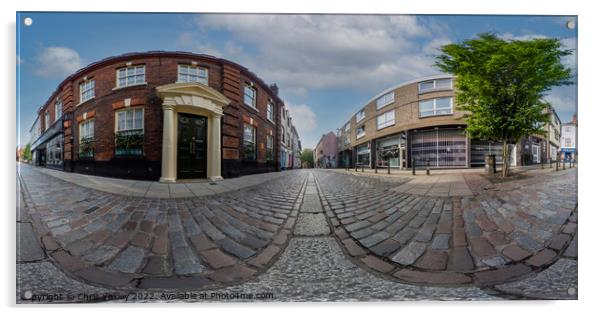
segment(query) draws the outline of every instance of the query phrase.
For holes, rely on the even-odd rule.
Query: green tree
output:
[[[31,149],[31,145],[28,143],[24,148],[22,152],[22,160],[29,161],[31,161],[32,156]]]
[[[541,98],[554,86],[572,84],[571,69],[561,64],[561,58],[570,55],[573,51],[562,49],[559,39],[504,40],[491,33],[484,33],[473,39],[466,40],[462,42],[445,45],[441,48],[442,54],[436,56],[435,66],[441,70],[456,76],[457,102],[459,110],[466,111],[467,132],[470,137],[503,142],[503,159],[502,178],[509,174],[509,155],[508,144],[513,141],[519,142],[522,137],[536,134],[545,135],[544,124],[550,119],[543,109],[550,105]]]
[[[306,165],[310,168],[313,168],[314,166],[313,150],[308,148],[304,148],[301,155],[301,159],[302,165]]]

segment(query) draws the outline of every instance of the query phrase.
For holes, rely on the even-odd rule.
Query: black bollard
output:
[[[362,164],[361,170],[362,174],[364,171],[364,167]]]
[[[565,165],[566,161],[564,159],[562,163],[563,167],[563,171],[564,170],[566,169]]]
[[[387,168],[387,173],[390,174],[391,173],[390,166],[390,161],[388,161]]]
[[[427,159],[426,166],[426,175],[430,175],[430,159]]]
[[[544,169],[544,164],[543,159],[541,159],[540,164],[541,169]]]
[[[412,158],[412,175],[416,176],[414,175],[416,174],[415,171],[415,160],[416,159]]]
[[[378,167],[375,163],[375,174],[379,173],[378,172]]]
[[[549,168],[552,168],[552,165],[553,161],[550,157],[549,162]]]

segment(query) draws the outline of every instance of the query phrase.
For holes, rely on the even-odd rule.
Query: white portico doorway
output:
[[[163,112],[163,132],[162,149],[161,182],[174,182],[179,178],[196,176],[213,180],[221,180],[221,118],[223,114],[223,107],[229,104],[230,100],[218,91],[205,85],[197,83],[174,83],[157,87],[158,96],[163,100],[162,108]]]

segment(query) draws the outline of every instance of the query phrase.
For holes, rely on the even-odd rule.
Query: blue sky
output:
[[[323,133],[336,130],[370,99],[381,91],[402,82],[439,73],[433,66],[433,58],[441,45],[466,39],[483,32],[494,32],[505,39],[526,39],[542,37],[560,38],[566,48],[576,49],[577,29],[566,28],[566,22],[576,18],[557,16],[477,16],[441,15],[437,16],[385,15],[281,15],[187,14],[53,13],[22,12],[17,15],[18,132],[23,145],[29,141],[29,131],[37,110],[46,100],[64,78],[83,66],[107,57],[129,52],[156,50],[178,50],[209,54],[233,60],[247,67],[268,83],[278,83],[280,94],[290,108],[304,147],[313,148]],[[556,109],[562,121],[569,121],[577,109],[576,85],[552,89],[547,98]],[[563,61],[576,71],[577,53]],[[26,27],[22,22],[25,17],[31,17],[34,23]]]

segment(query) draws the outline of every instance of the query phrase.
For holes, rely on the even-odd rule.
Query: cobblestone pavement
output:
[[[195,294],[220,293],[273,293],[268,300],[287,301],[443,299],[554,298],[576,298],[564,288],[576,286],[576,237],[577,225],[576,202],[576,182],[571,182],[574,170],[545,174],[538,178],[492,186],[480,177],[465,175],[468,186],[482,190],[470,197],[435,197],[412,195],[391,190],[408,180],[356,176],[324,171],[293,171],[264,184],[222,194],[184,199],[151,199],[100,192],[40,174],[34,167],[21,168],[25,200],[33,225],[49,258],[19,266],[22,283],[31,287],[63,289],[67,293],[111,293],[117,295],[137,293],[138,297],[153,297],[145,301],[163,301],[160,290],[193,290]],[[47,271],[44,277],[31,279],[35,271]],[[548,285],[549,291],[542,291],[532,284]]]
[[[21,171],[26,202],[34,225],[41,238],[43,246],[53,259],[68,275],[92,284],[118,288],[213,288],[248,280],[267,268],[283,248],[291,234],[300,205],[300,196],[308,172],[292,172],[262,185],[212,196],[180,199],[153,199],[124,196],[97,191],[47,176],[30,167],[23,167]]]
[[[577,198],[576,169],[544,173],[524,180],[492,185],[475,173],[466,179],[473,190],[474,196],[458,197],[435,197],[406,194],[393,191],[395,184],[365,177],[350,176],[336,172],[321,171],[316,173],[326,213],[332,224],[336,236],[347,252],[357,262],[373,270],[408,283],[448,285],[459,284],[475,284],[479,286],[488,286],[508,282],[542,270],[554,263],[568,246],[576,232],[577,224],[576,202]]]

